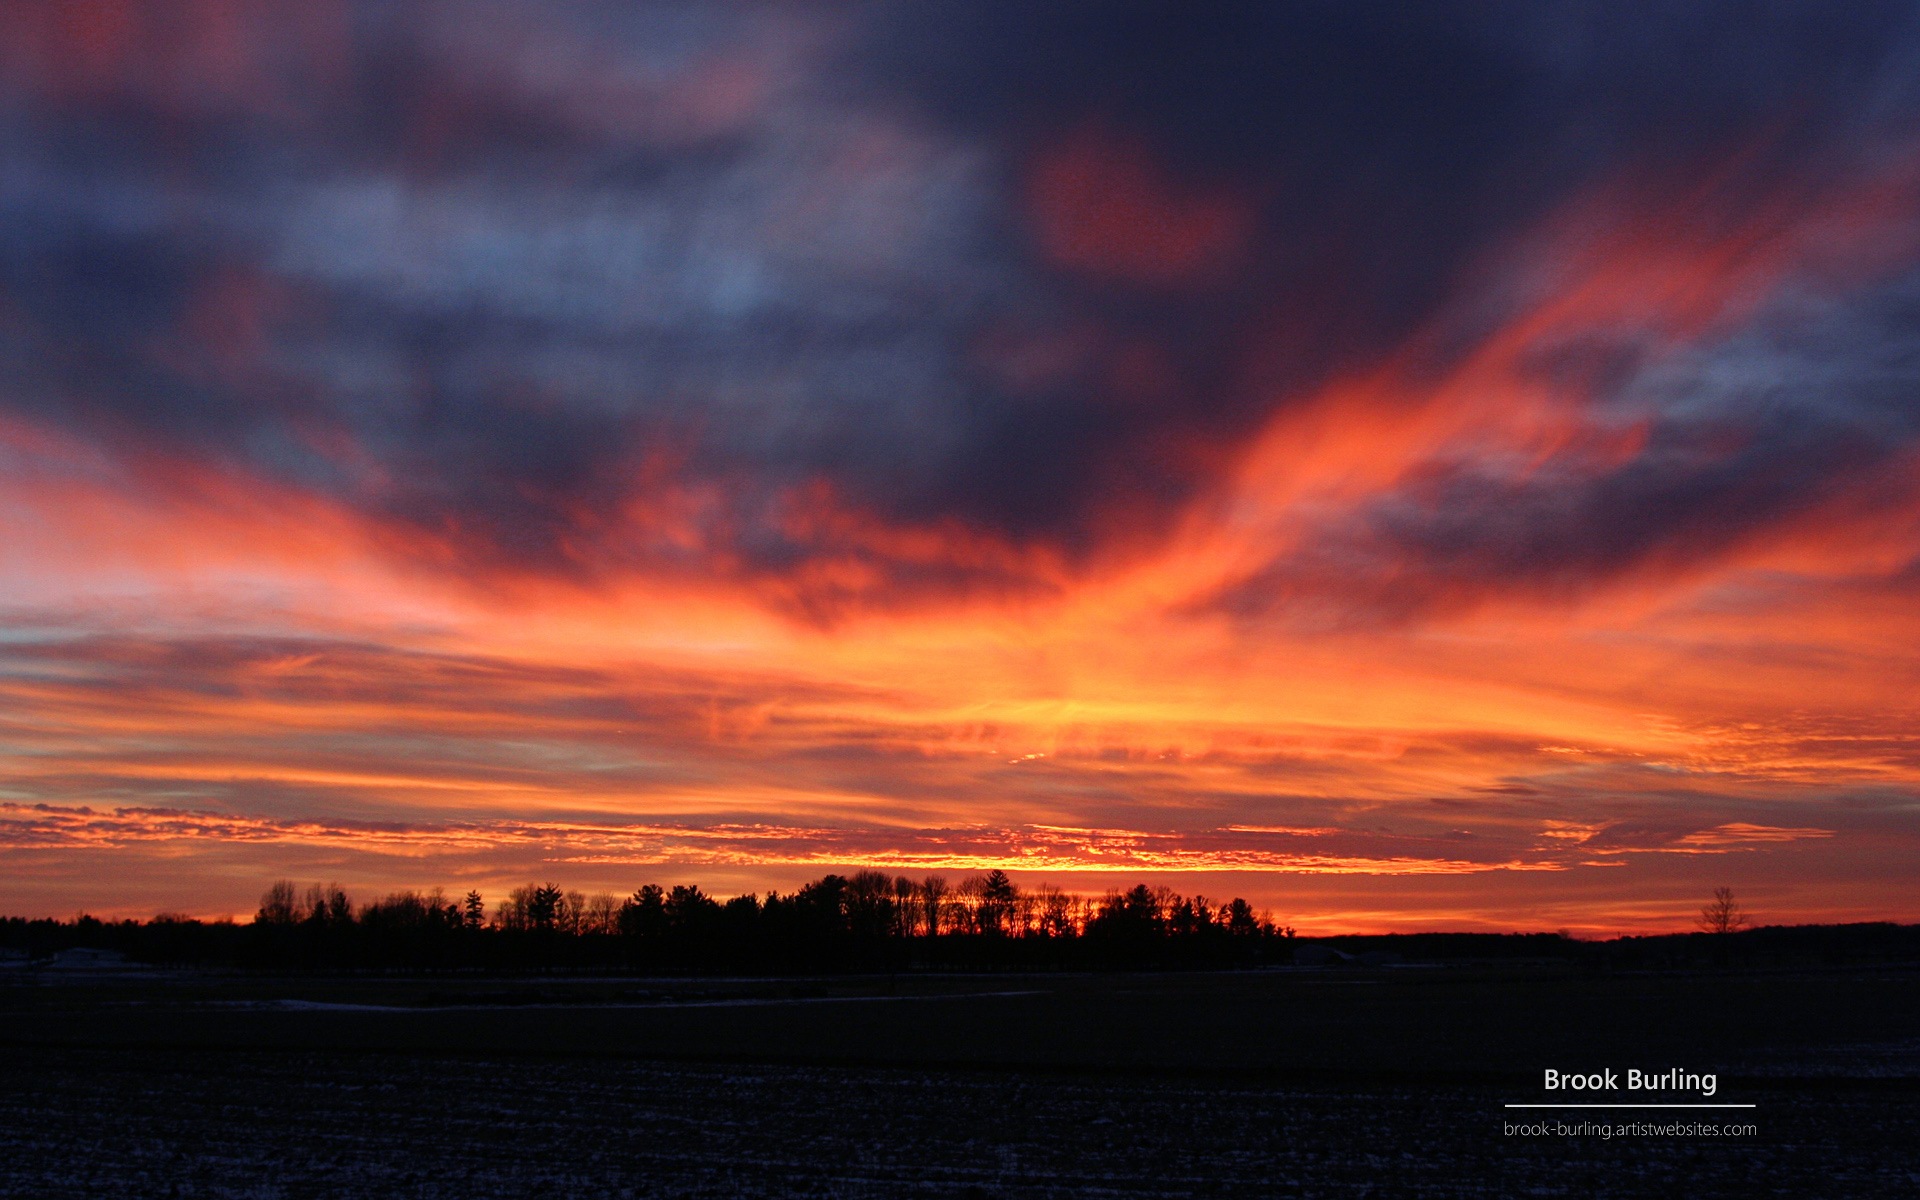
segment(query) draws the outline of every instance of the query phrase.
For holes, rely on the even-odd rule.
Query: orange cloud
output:
[[[1731,822],[1706,830],[1696,831],[1680,839],[1680,844],[1690,846],[1739,846],[1833,837],[1833,830],[1813,828],[1787,828],[1759,825],[1748,822]]]
[[[1657,204],[1609,194],[1548,227],[1526,254],[1510,313],[1472,339],[1460,313],[1375,368],[1269,404],[1271,416],[1161,537],[1122,539],[1074,553],[945,518],[885,520],[824,480],[775,488],[747,531],[728,478],[696,479],[674,453],[643,455],[622,504],[574,511],[568,552],[595,569],[570,577],[470,553],[460,538],[326,492],[159,450],[111,448],[16,418],[0,428],[0,527],[13,630],[0,648],[7,856],[192,851],[215,844],[379,859],[475,855],[458,870],[643,865],[727,869],[750,883],[829,866],[1111,874],[1250,873],[1278,878],[1527,877],[1525,897],[1443,910],[1605,914],[1630,907],[1656,855],[1762,861],[1849,895],[1877,877],[1876,855],[1909,843],[1920,756],[1911,691],[1920,626],[1910,584],[1920,531],[1910,452],[1836,480],[1769,520],[1546,575],[1474,573],[1470,545],[1417,558],[1370,523],[1379,511],[1418,510],[1452,471],[1477,470],[1519,490],[1545,478],[1613,479],[1657,451],[1657,414],[1609,409],[1538,364],[1581,339],[1624,339],[1668,360],[1746,319],[1795,272],[1859,272],[1857,246],[1898,237],[1906,176],[1699,228],[1692,196]],[[1060,264],[1182,284],[1216,267],[1241,236],[1236,200],[1180,192],[1125,147],[1075,144],[1035,168],[1036,229]],[[232,279],[195,307],[214,326],[258,299]],[[1911,884],[1883,893],[1888,915],[1920,915]],[[774,535],[791,554],[751,561],[741,542]],[[1328,919],[1373,909],[1324,897]],[[1801,895],[1796,913],[1847,906]]]

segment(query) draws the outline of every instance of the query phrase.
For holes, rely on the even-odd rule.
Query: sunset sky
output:
[[[272,879],[338,881],[360,900],[409,886],[500,894],[530,880],[622,894],[647,881],[762,892],[849,867],[962,877],[992,867],[1086,893],[1141,881],[1254,901],[1300,929],[1683,929],[1718,884],[1764,922],[1920,918],[1920,19],[1912,4],[1409,4],[293,4],[77,1],[0,7],[0,913],[247,916]]]

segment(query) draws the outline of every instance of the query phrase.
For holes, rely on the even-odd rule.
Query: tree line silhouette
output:
[[[1885,923],[1752,927],[1724,888],[1702,914],[1699,932],[1586,941],[1561,933],[1423,933],[1325,936],[1307,941],[1239,898],[1220,903],[1142,884],[1091,898],[1046,886],[1024,889],[999,870],[951,884],[940,874],[914,879],[865,871],[821,876],[792,892],[717,898],[692,885],[644,885],[625,897],[585,894],[549,883],[520,886],[492,905],[479,892],[403,891],[357,906],[339,886],[276,882],[266,890],[252,922],[204,921],[167,913],[146,921],[0,919],[0,951],[31,963],[79,946],[117,951],[140,963],[306,970],[600,971],[799,974],[853,971],[1211,969],[1284,965],[1369,968],[1404,962],[1565,962],[1596,969],[1655,970],[1701,966],[1920,962],[1920,926]]]
[[[214,962],[297,968],[557,969],[813,972],[857,970],[1041,968],[1180,968],[1249,966],[1290,961],[1292,932],[1239,898],[1220,903],[1142,884],[1094,899],[1048,886],[1026,889],[998,869],[951,884],[939,874],[917,880],[873,871],[825,875],[790,893],[744,894],[721,901],[696,886],[646,884],[623,898],[529,883],[490,905],[482,894],[403,891],[357,906],[338,885],[275,883],[266,890],[252,923],[202,922],[164,915],[149,922],[104,923],[86,917],[64,929],[91,932],[91,944],[110,946],[147,961]]]

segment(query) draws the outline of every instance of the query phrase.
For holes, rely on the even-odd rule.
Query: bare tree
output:
[[[620,900],[614,896],[606,893],[597,893],[587,899],[583,908],[580,926],[582,932],[607,935],[619,932],[618,919]]]
[[[1074,898],[1050,885],[1042,885],[1037,894],[1039,913],[1037,920],[1037,930],[1041,935],[1049,937],[1065,937],[1077,932],[1072,909]]]
[[[283,880],[275,883],[264,893],[255,919],[255,923],[277,925],[292,925],[300,919],[300,909],[295,886],[292,882]]]
[[[856,936],[879,937],[888,933],[894,921],[893,880],[882,872],[868,870],[855,873],[847,881],[845,906],[849,927]]]
[[[317,883],[309,886],[305,899],[308,921],[318,924],[347,925],[352,922],[352,904],[338,883],[323,886]]]
[[[1731,888],[1722,886],[1715,889],[1713,899],[1701,909],[1698,924],[1703,931],[1715,934],[1730,934],[1747,926],[1748,920],[1745,913],[1736,902]]]
[[[896,878],[893,884],[894,908],[894,933],[901,937],[911,937],[918,926],[920,909],[920,889],[911,879],[903,875]]]
[[[1020,890],[1014,903],[1011,924],[1012,932],[1021,937],[1031,936],[1038,932],[1041,909],[1041,897],[1032,890]]]
[[[951,933],[978,933],[981,913],[983,877],[975,875],[964,879],[953,889],[951,902],[947,906],[947,925]]]
[[[528,907],[537,885],[527,885],[511,889],[506,899],[495,906],[494,921],[500,928],[510,930],[525,930],[528,926]]]
[[[946,909],[945,900],[949,893],[947,881],[942,875],[928,875],[921,883],[921,893],[927,936],[937,936],[941,931],[942,918]]]
[[[506,901],[496,908],[496,920],[502,928],[513,930],[534,930],[549,931],[560,927],[567,901],[565,894],[555,885],[530,885],[512,889]]]

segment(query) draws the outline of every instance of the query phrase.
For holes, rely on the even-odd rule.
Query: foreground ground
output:
[[[1474,971],[1188,976],[1012,977],[835,981],[272,980],[161,975],[21,978],[0,989],[0,1196],[203,1196],[208,1197],[1506,1195],[1886,1196],[1920,1194],[1920,974],[1900,970],[1582,978],[1551,972]],[[1548,1114],[1568,1124],[1655,1119],[1694,1126],[1687,1136],[1508,1135],[1521,1114],[1502,1105],[1541,1099],[1539,1067],[1683,1067],[1720,1073],[1719,1100],[1757,1104],[1749,1111]]]

